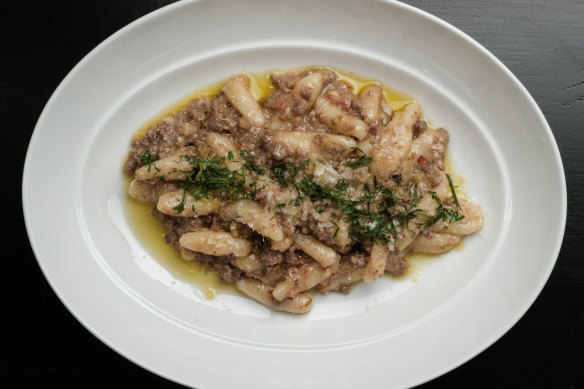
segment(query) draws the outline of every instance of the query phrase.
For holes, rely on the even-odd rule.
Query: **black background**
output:
[[[1,235],[3,250],[0,277],[2,308],[0,340],[0,386],[41,382],[45,385],[55,384],[59,387],[104,387],[113,386],[176,388],[180,386],[145,370],[124,359],[89,333],[60,302],[42,275],[28,242],[20,202],[23,164],[29,140],[42,109],[57,86],[76,63],[107,37],[127,24],[152,11],[172,2],[160,0],[104,0],[95,2],[75,1],[5,2],[0,17],[0,106],[3,178],[2,203],[9,212]],[[464,365],[422,386],[426,388],[449,387],[498,388],[582,388],[584,384],[584,240],[583,231],[584,195],[582,150],[584,146],[584,2],[580,0],[448,1],[412,0],[405,2],[427,11],[449,22],[471,36],[498,57],[523,83],[537,102],[551,126],[563,159],[568,189],[568,218],[562,250],[549,280],[539,297],[521,320],[495,344]],[[534,208],[533,220],[525,222],[545,223]]]

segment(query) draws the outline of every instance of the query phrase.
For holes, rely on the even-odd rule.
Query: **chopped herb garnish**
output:
[[[182,196],[182,198],[179,204],[173,208],[173,209],[177,211],[177,213],[181,213],[185,210],[184,209],[186,194],[186,190],[184,190]]]
[[[335,189],[331,191],[311,181],[308,177],[305,177],[296,185],[314,202],[321,200],[329,200],[332,204],[341,205],[352,205],[361,203],[363,200],[350,200],[343,197],[345,191],[349,188],[349,184],[344,180],[340,180],[335,184]]]
[[[160,157],[156,154],[157,155],[152,155],[150,150],[148,149],[142,154],[138,154],[137,157],[139,158],[143,165],[148,166],[148,172],[150,172],[152,164],[156,161],[160,159]],[[154,164],[154,168],[158,171],[160,170]]]
[[[290,179],[293,180],[303,168],[307,166],[309,162],[309,160],[304,160],[298,167],[294,167],[292,170],[291,176]]]
[[[186,180],[182,182],[183,192],[183,196],[181,201],[174,209],[180,214],[184,209],[184,204],[187,192],[197,200],[202,198],[217,197],[223,198],[227,200],[236,201],[246,199],[255,199],[255,193],[257,190],[255,183],[248,183],[246,188],[245,174],[242,172],[232,171],[224,165],[225,157],[206,159],[202,159],[195,156],[184,156],[193,167],[193,170],[187,172]]]
[[[385,209],[389,209],[393,207],[397,204],[397,198],[396,196],[390,188],[384,188],[380,190],[383,196],[383,203],[382,203]]]
[[[303,199],[298,184],[295,180],[296,177],[304,167],[308,165],[309,160],[304,160],[301,164],[297,166],[292,163],[286,163],[282,165],[274,166],[271,170],[274,176],[274,178],[281,186],[286,187],[289,185],[293,186],[296,190],[298,195],[296,199],[289,204],[295,206],[299,206]]]
[[[436,201],[438,205],[436,209],[436,215],[428,221],[428,225],[431,226],[435,224],[441,220],[451,223],[457,222],[464,219],[464,215],[459,215],[457,211],[454,209],[444,207],[442,202],[438,195],[434,192],[430,191],[432,198]]]
[[[249,152],[250,151],[244,150],[240,152],[240,156],[248,163],[244,164],[242,168],[245,169],[252,171],[260,175],[264,175],[264,169],[258,167],[255,163],[255,156],[254,156]],[[228,153],[228,157],[229,159],[229,155]]]
[[[345,165],[351,167],[351,168],[355,168],[361,165],[366,164],[372,161],[372,159],[373,158],[364,156],[365,157],[363,157],[356,161],[351,163],[345,163]]]
[[[280,185],[285,187],[290,184],[294,185],[294,179],[299,173],[309,162],[309,160],[304,160],[301,164],[297,166],[292,163],[287,163],[280,165],[275,166],[271,169],[275,179]]]
[[[448,181],[451,193],[453,197],[454,202],[458,209],[461,210],[461,208],[456,195],[452,181],[449,174],[445,174]]]
[[[336,219],[333,238],[337,236],[340,228],[339,221],[343,218],[349,223],[348,234],[355,242],[369,239],[386,243],[395,242],[397,235],[396,226],[401,225],[415,236],[415,232],[411,229],[411,220],[416,220],[415,226],[420,228],[426,225],[430,226],[442,220],[452,223],[465,218],[455,209],[461,210],[450,177],[446,174],[456,208],[446,207],[434,191],[429,192],[437,203],[436,214],[432,217],[417,207],[421,195],[418,185],[414,180],[403,184],[401,175],[392,176],[392,180],[407,193],[409,199],[398,198],[391,186],[382,187],[374,176],[373,182],[363,185],[359,188],[351,186],[345,179],[338,179],[334,185],[328,186],[320,185],[305,175],[300,179],[297,178],[301,171],[309,164],[309,160],[304,160],[300,164],[288,163],[272,166],[269,171],[273,179],[284,187],[294,187],[298,196],[288,204],[298,207],[305,197],[315,204],[315,210],[319,213],[325,212],[323,206],[330,206],[339,211],[330,213]],[[196,199],[215,197],[230,201],[255,200],[257,191],[261,190],[256,182],[246,182],[246,171],[253,172],[259,176],[267,174],[265,169],[256,165],[256,157],[247,150],[243,150],[239,154],[245,163],[239,171],[232,171],[225,164],[226,160],[233,160],[234,156],[233,152],[228,152],[226,157],[204,159],[194,156],[184,156],[192,166],[192,170],[184,171],[187,179],[182,182],[183,194],[181,202],[174,208],[178,214],[184,211],[187,192]],[[355,167],[372,161],[359,148],[354,149],[364,155],[358,160],[344,165]],[[145,163],[151,163],[157,159],[148,152],[138,157]],[[283,209],[287,204],[283,202],[276,205],[277,209]],[[306,228],[311,228],[310,220],[306,219]]]
[[[355,168],[361,165],[366,164],[372,161],[372,158],[367,156],[365,152],[359,148],[357,147],[352,147],[352,151],[353,150],[358,153],[361,154],[361,158],[358,160],[350,163],[346,163],[343,165],[353,168]]]

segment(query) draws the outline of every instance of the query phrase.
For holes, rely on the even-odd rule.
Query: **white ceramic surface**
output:
[[[178,2],[144,17],[113,35],[84,58],[59,86],[42,113],[30,143],[23,176],[24,213],[30,240],[44,274],[64,304],[91,332],[122,355],[149,370],[180,383],[199,388],[245,387],[270,388],[408,387],[430,380],[469,360],[499,338],[524,314],[546,283],[559,251],[566,218],[566,187],[560,156],[548,124],[527,91],[497,59],[460,31],[433,16],[400,3],[381,1],[201,1]],[[141,246],[123,211],[126,183],[119,170],[131,137],[138,128],[195,90],[244,70],[252,73],[309,65],[328,65],[372,78],[415,96],[433,125],[447,127],[451,136],[450,151],[458,171],[466,177],[465,188],[484,209],[487,222],[480,233],[467,239],[462,250],[450,252],[423,268],[417,276],[398,280],[385,279],[357,287],[348,295],[316,296],[313,312],[300,317],[273,312],[243,297],[223,293],[207,301],[199,287],[177,280]]]

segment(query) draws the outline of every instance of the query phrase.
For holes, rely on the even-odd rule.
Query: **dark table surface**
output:
[[[123,26],[152,11],[172,2],[167,0],[100,0],[102,1],[14,2],[4,5],[0,25],[0,111],[4,151],[1,156],[8,178],[3,179],[2,199],[10,214],[2,236],[4,266],[0,282],[4,304],[0,349],[0,386],[6,384],[40,382],[58,387],[108,387],[115,386],[173,388],[180,386],[145,370],[123,358],[88,332],[60,302],[42,275],[28,242],[20,204],[17,200],[26,150],[37,119],[52,93],[73,66],[98,44]],[[563,245],[551,277],[538,298],[521,320],[496,343],[464,365],[422,386],[426,388],[447,387],[502,388],[580,388],[584,387],[584,210],[584,162],[581,157],[584,146],[584,0],[522,0],[504,1],[452,0],[446,1],[410,0],[405,2],[434,14],[459,28],[487,48],[513,72],[533,96],[549,122],[562,156],[568,187],[568,217]]]

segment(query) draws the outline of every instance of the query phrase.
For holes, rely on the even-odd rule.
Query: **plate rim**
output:
[[[558,234],[559,239],[555,240],[553,260],[549,261],[545,274],[532,292],[530,301],[511,319],[507,321],[511,324],[502,327],[499,333],[491,335],[489,341],[482,347],[477,348],[474,354],[459,358],[459,362],[449,369],[422,381],[418,381],[416,385],[429,381],[456,368],[465,363],[488,348],[512,328],[534,303],[548,281],[559,255],[565,233],[567,214],[567,191],[565,175],[562,159],[558,146],[552,131],[542,111],[527,89],[511,71],[493,54],[471,37],[451,24],[433,15],[428,12],[407,4],[391,0],[381,0],[381,3],[387,3],[417,14],[447,29],[463,39],[488,57],[514,84],[528,101],[537,115],[552,145],[553,157],[558,164],[559,173],[558,177],[562,183],[560,188],[562,213],[560,217],[561,230]],[[30,156],[32,146],[35,142],[47,114],[58,99],[63,90],[67,87],[70,79],[105,46],[136,26],[182,7],[187,7],[195,3],[203,3],[205,0],[187,0],[170,4],[147,14],[126,25],[111,35],[99,44],[81,59],[66,75],[55,90],[44,107],[37,121],[28,146],[23,170],[22,189],[22,203],[26,229],[30,244],[38,264],[45,278],[58,298],[72,315],[91,333],[110,348],[122,356],[145,369],[172,381],[187,385],[192,384],[179,381],[172,377],[158,371],[125,353],[98,332],[76,311],[70,306],[53,280],[41,259],[42,255],[38,250],[32,235],[27,207],[27,178],[30,174],[31,165]]]

